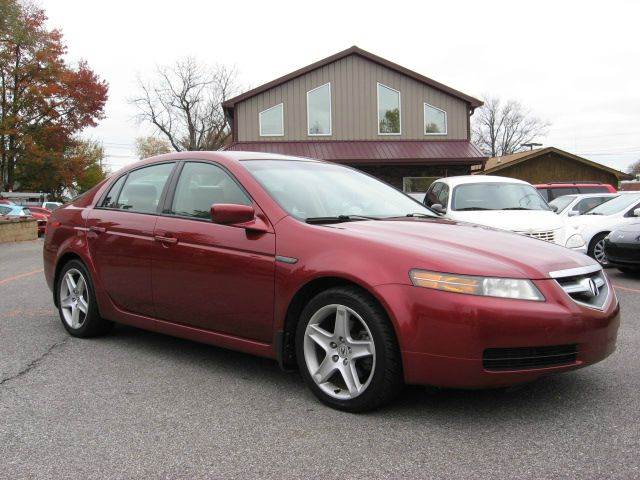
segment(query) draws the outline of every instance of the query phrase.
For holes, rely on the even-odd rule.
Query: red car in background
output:
[[[65,328],[72,336],[87,337],[105,333],[117,322],[279,360],[282,367],[298,368],[310,389],[325,404],[349,411],[367,411],[390,401],[405,383],[465,388],[496,387],[530,381],[549,374],[579,368],[602,360],[615,350],[620,308],[611,284],[599,264],[588,257],[556,245],[504,231],[444,219],[405,194],[355,169],[319,161],[258,153],[228,152],[179,152],[151,158],[128,167],[52,213],[44,244],[44,273]]]
[[[536,184],[534,186],[547,202],[564,195],[590,193],[615,193],[617,192],[616,188],[609,184],[594,182],[568,182],[564,183],[554,183]]]

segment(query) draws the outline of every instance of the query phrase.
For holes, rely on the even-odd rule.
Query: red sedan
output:
[[[467,388],[505,386],[599,362],[614,351],[619,321],[619,306],[610,282],[598,264],[586,256],[549,243],[490,228],[446,220],[399,191],[357,170],[325,162],[257,153],[183,152],[150,158],[115,174],[75,201],[52,212],[44,249],[45,273],[64,326],[74,336],[87,337],[105,333],[117,322],[276,359],[285,368],[297,367],[314,394],[329,406],[351,411],[369,410],[390,401],[405,383]]]

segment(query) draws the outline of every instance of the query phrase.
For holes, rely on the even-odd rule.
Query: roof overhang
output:
[[[465,140],[421,141],[404,140],[386,141],[328,141],[268,141],[234,142],[225,148],[229,151],[243,151],[267,153],[272,153],[325,160],[337,163],[356,165],[386,165],[390,164],[401,165],[431,164],[436,165],[450,164],[470,165],[481,164],[486,158],[473,144]]]

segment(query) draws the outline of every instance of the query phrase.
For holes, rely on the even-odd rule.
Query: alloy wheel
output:
[[[65,274],[60,282],[59,293],[59,298],[63,319],[68,326],[73,329],[78,329],[85,323],[89,309],[89,298],[86,280],[81,272],[75,268],[71,268]]]
[[[332,304],[321,308],[311,317],[305,331],[303,348],[305,363],[312,379],[320,389],[333,398],[344,400],[352,399],[363,393],[369,385],[374,374],[376,355],[372,334],[362,317],[352,309],[344,305]]]
[[[606,258],[605,251],[605,243],[604,239],[602,239],[595,244],[594,247],[593,251],[594,257],[600,264],[605,265],[608,263]]]

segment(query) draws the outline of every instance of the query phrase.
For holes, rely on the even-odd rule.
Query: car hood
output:
[[[498,210],[494,211],[452,211],[446,216],[455,220],[469,222],[506,230],[522,232],[535,231],[544,231],[560,229],[564,226],[563,220],[558,215],[551,211],[533,210],[529,211],[517,210]]]
[[[550,277],[549,272],[597,264],[594,260],[582,254],[551,243],[479,225],[443,219],[425,219],[413,218],[381,221],[358,221],[336,224],[329,226],[342,234],[372,242],[385,248],[376,250],[379,256],[381,249],[385,257],[395,255],[400,267],[421,268],[450,273],[513,278],[545,279]]]

